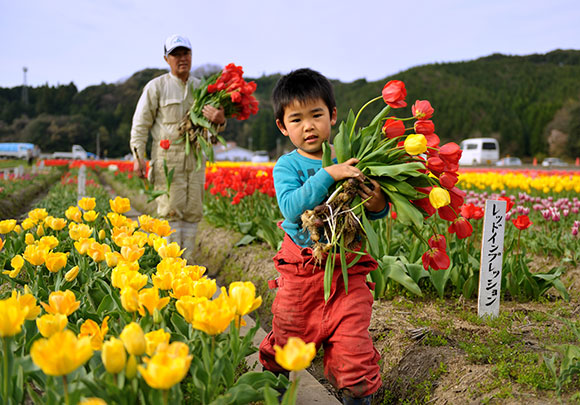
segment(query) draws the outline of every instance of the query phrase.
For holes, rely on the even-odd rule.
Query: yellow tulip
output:
[[[283,349],[277,345],[274,346],[275,352],[275,359],[278,364],[287,370],[292,371],[299,371],[305,369],[310,365],[316,354],[316,348],[313,342],[307,344],[298,337],[290,337]]]
[[[102,349],[101,358],[107,372],[113,374],[117,374],[121,372],[125,368],[127,360],[127,355],[123,343],[119,338],[112,337],[102,345]]]
[[[167,245],[167,240],[164,238],[152,233],[150,237],[150,239],[153,238],[153,246],[154,250],[158,252],[161,247]]]
[[[106,235],[106,233],[104,229],[101,229],[98,233],[98,237],[101,241],[105,239]]]
[[[169,290],[172,288],[172,284],[174,277],[172,273],[168,272],[160,274],[159,271],[151,276],[153,284],[153,285],[159,289],[164,290]]]
[[[60,376],[68,374],[75,370],[91,358],[93,351],[89,338],[85,337],[78,339],[72,331],[68,330],[55,333],[50,337],[36,340],[31,347],[30,354],[33,361],[46,374],[52,376]]]
[[[152,231],[156,234],[161,237],[165,237],[168,236],[174,232],[171,228],[168,221],[164,220],[158,220],[156,218],[152,226]]]
[[[55,314],[60,313],[68,316],[77,310],[80,306],[80,302],[75,300],[76,298],[73,292],[69,290],[64,291],[58,291],[52,292],[49,296],[49,304],[41,303],[41,304],[48,313]]]
[[[203,275],[206,271],[206,267],[197,265],[186,265],[183,269],[183,273],[187,275],[190,279],[194,281],[198,281]]]
[[[37,328],[43,337],[49,337],[56,333],[64,330],[68,324],[68,320],[66,315],[60,314],[46,314],[36,319]]]
[[[23,254],[23,258],[27,261],[33,265],[38,266],[44,264],[46,255],[48,253],[48,249],[42,249],[35,245],[27,245]]]
[[[118,196],[113,200],[109,200],[111,210],[118,214],[122,214],[126,212],[130,211],[131,207],[130,206],[130,200],[127,198],[123,198]]]
[[[78,252],[82,255],[87,254],[90,247],[92,243],[97,242],[92,238],[80,238],[79,240],[74,242],[74,245]]]
[[[113,227],[122,227],[127,224],[128,220],[128,218],[123,215],[114,212],[110,212],[106,215],[109,222]]]
[[[194,291],[193,295],[197,297],[206,297],[209,299],[214,295],[217,290],[217,285],[215,279],[210,279],[204,276],[195,282],[194,287]]]
[[[120,296],[121,294],[121,302],[123,307],[126,311],[130,313],[138,311],[139,307],[139,295],[138,291],[131,287],[124,287],[121,291]]]
[[[222,287],[222,294],[216,299],[212,301],[208,300],[200,301],[194,308],[193,320],[192,324],[193,328],[203,331],[210,335],[215,335],[223,332],[235,318],[235,307],[231,305],[225,292],[225,288]]]
[[[69,228],[69,234],[70,238],[76,241],[77,241],[81,239],[88,238],[92,235],[93,229],[87,225],[85,224],[79,224],[71,223],[71,225]]]
[[[20,272],[24,264],[24,260],[22,256],[21,255],[17,255],[12,258],[10,263],[13,270],[7,270],[3,271],[3,274],[7,274],[12,278],[16,278]]]
[[[0,337],[6,337],[13,336],[20,333],[23,324],[27,316],[28,308],[23,308],[15,297],[11,296],[9,299],[0,300]]]
[[[137,218],[140,228],[142,229],[146,232],[153,232],[153,228],[154,218],[148,215],[141,215]]]
[[[436,209],[443,207],[450,204],[450,196],[447,190],[440,187],[433,187],[429,194],[429,200],[432,206]]]
[[[0,237],[0,250],[2,249],[5,243],[4,242]]]
[[[157,287],[150,288],[144,289],[139,292],[139,312],[141,316],[145,316],[145,310],[146,308],[150,315],[154,314],[155,309],[160,310],[168,304],[170,299],[169,297],[159,298],[159,292]]]
[[[18,222],[14,219],[7,219],[9,220],[4,220],[0,221],[0,234],[6,234],[14,230],[15,227],[17,223]]]
[[[78,202],[78,206],[84,210],[86,210],[84,211],[94,210],[95,206],[96,206],[96,202],[94,197],[83,197],[85,198],[81,198]]]
[[[21,225],[23,230],[28,230],[34,227],[35,225],[35,223],[32,219],[28,218],[27,218],[22,221]]]
[[[78,223],[81,222],[82,218],[82,213],[80,209],[76,206],[69,206],[69,207],[65,212],[65,214],[66,218],[70,220]]]
[[[47,210],[43,208],[40,208],[32,210],[28,213],[28,216],[35,224],[39,222],[44,220],[48,215]]]
[[[79,405],[107,405],[107,404],[103,399],[96,397],[90,397],[84,399],[79,402]]]
[[[196,282],[187,277],[174,277],[171,287],[172,291],[171,293],[171,297],[178,299],[185,296],[194,296],[194,289]]]
[[[180,382],[186,375],[189,370],[192,357],[191,355],[183,355],[180,350],[167,350],[163,351],[159,351],[148,360],[146,368],[139,366],[138,369],[148,385],[152,388],[162,390],[168,390],[172,387]]]
[[[183,270],[185,266],[185,260],[180,258],[167,258],[162,260],[158,263],[157,267],[157,273],[161,274],[170,273],[174,275],[180,274]]]
[[[106,252],[105,255],[105,260],[107,264],[109,267],[113,267],[117,266],[118,263],[120,258],[122,258],[122,256],[117,252]]]
[[[139,356],[145,353],[146,349],[146,342],[143,331],[140,325],[134,322],[127,324],[121,333],[120,337],[123,342],[128,353],[132,355]]]
[[[162,329],[159,329],[145,334],[146,344],[146,352],[148,356],[153,356],[156,351],[158,346],[165,345],[169,344],[170,337],[170,333],[169,333]]]
[[[37,236],[38,236],[42,237],[44,234],[44,226],[43,228],[42,224],[39,224],[36,231]]]
[[[158,253],[160,257],[164,259],[169,258],[175,258],[180,257],[185,250],[186,249],[180,249],[180,246],[175,242],[173,242],[168,244],[160,246],[158,250]]]
[[[404,149],[408,154],[413,156],[418,155],[427,151],[427,141],[424,135],[420,134],[411,134],[407,136],[404,142]]]
[[[103,262],[106,258],[106,253],[110,253],[111,249],[109,245],[105,244],[101,244],[97,242],[92,242],[89,246],[87,250],[87,254],[96,262]]]
[[[53,249],[59,245],[59,241],[56,237],[52,236],[43,236],[37,243],[38,247],[45,249]]]
[[[36,298],[30,293],[28,289],[25,289],[25,293],[23,294],[14,290],[12,292],[12,297],[16,299],[22,308],[26,310],[27,313],[25,319],[28,320],[32,320],[36,319],[39,314],[41,310],[37,303]]]
[[[93,210],[88,210],[90,211],[86,211],[83,215],[83,219],[88,222],[94,222],[100,214]]]
[[[126,287],[131,287],[138,291],[142,288],[147,284],[148,279],[147,275],[139,273],[138,271],[128,270],[126,264],[122,263],[113,269],[111,276],[111,281],[113,286],[117,288],[122,289]]]
[[[262,300],[261,296],[255,298],[255,285],[251,282],[232,282],[229,287],[229,297],[236,306],[236,315],[243,316],[255,310],[262,304]]]
[[[121,255],[125,261],[132,262],[138,261],[142,256],[144,253],[145,249],[134,245],[135,246],[123,246],[121,249]]]
[[[31,233],[26,233],[25,238],[25,243],[28,245],[34,244],[36,241],[33,234]]]
[[[65,277],[64,277],[67,282],[71,282],[76,279],[77,276],[79,272],[79,266],[75,266],[69,270],[65,275]]]
[[[103,319],[103,323],[100,327],[94,320],[88,319],[81,325],[80,332],[78,336],[80,338],[89,336],[93,350],[100,350],[103,344],[104,337],[108,331],[108,322],[109,316],[107,316]]]
[[[52,218],[52,220],[48,223],[49,227],[56,231],[59,231],[65,228],[67,224],[67,221],[63,218]]]
[[[50,272],[55,273],[61,269],[66,266],[68,255],[67,253],[59,252],[48,252],[45,257],[45,265]]]
[[[125,369],[125,374],[126,378],[130,380],[134,378],[135,377],[137,373],[137,369],[138,365],[137,364],[137,360],[135,355],[130,355]]]
[[[207,298],[203,297],[199,298],[190,296],[184,296],[179,299],[175,303],[177,311],[179,312],[188,323],[193,323],[195,314],[195,308],[199,303],[203,301],[207,301]]]
[[[15,231],[18,235],[19,234],[22,232],[22,229],[20,225],[16,225],[14,229],[14,233]]]

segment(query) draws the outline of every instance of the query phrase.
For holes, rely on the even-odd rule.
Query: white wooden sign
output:
[[[86,189],[85,191],[86,183],[86,167],[83,165],[79,168],[77,180],[78,185],[77,188],[78,199],[80,199],[86,196]]]
[[[478,306],[478,315],[481,317],[487,316],[496,317],[499,315],[499,305],[501,288],[504,234],[505,230],[506,201],[486,200],[481,249],[480,274],[479,279]]]

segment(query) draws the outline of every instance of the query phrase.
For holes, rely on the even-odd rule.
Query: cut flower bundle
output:
[[[217,126],[208,120],[203,114],[203,106],[208,105],[224,109],[225,118],[234,118],[238,120],[245,120],[258,112],[258,102],[253,95],[257,87],[256,82],[246,82],[243,76],[243,68],[230,62],[222,71],[207,78],[196,88],[192,90],[194,102],[189,111],[180,123],[179,130],[180,137],[178,142],[184,142],[186,156],[193,152],[196,158],[197,170],[201,168],[204,154],[209,161],[214,162],[213,146],[219,142],[225,145],[225,140],[218,133]]]
[[[392,80],[385,85],[381,95],[367,102],[355,116],[351,109],[345,123],[341,123],[333,144],[337,162],[342,163],[351,158],[359,159],[356,165],[366,177],[376,180],[397,213],[397,220],[406,225],[418,237],[425,242],[427,249],[422,258],[423,268],[436,270],[449,268],[450,262],[446,249],[445,237],[436,233],[427,241],[421,233],[425,220],[437,212],[440,217],[450,222],[449,231],[461,238],[469,236],[472,230],[468,221],[458,215],[466,194],[455,186],[458,180],[458,163],[462,152],[458,145],[452,142],[439,147],[439,138],[434,132],[434,125],[431,119],[434,110],[427,100],[416,100],[411,109],[412,117],[400,118],[388,116],[391,109],[406,107],[406,88],[402,81]],[[340,260],[346,290],[348,293],[348,268],[356,263],[368,244],[371,251],[378,251],[378,238],[371,225],[361,199],[357,192],[359,182],[350,179],[335,183],[328,199],[315,209],[305,211],[302,216],[303,227],[309,231],[313,242],[313,254],[319,262],[328,254],[325,266],[325,300],[329,297],[336,260]],[[362,111],[371,104],[382,99],[387,104],[381,112],[375,116],[367,126],[357,128],[357,123]],[[330,146],[327,141],[323,146],[323,167],[333,165]],[[412,126],[404,124],[412,122]]]

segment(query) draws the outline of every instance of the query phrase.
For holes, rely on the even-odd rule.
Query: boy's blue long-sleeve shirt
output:
[[[322,160],[312,159],[301,155],[295,150],[279,158],[273,170],[274,185],[279,207],[285,219],[281,225],[284,230],[298,246],[305,247],[311,246],[312,242],[308,231],[302,228],[301,216],[304,211],[312,209],[323,202],[327,196],[330,187],[334,184],[334,180],[326,170],[322,170]],[[377,219],[385,217],[388,211],[388,205],[381,212],[368,212],[369,219]]]

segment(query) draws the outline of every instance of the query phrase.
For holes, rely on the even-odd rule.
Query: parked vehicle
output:
[[[9,142],[5,143],[0,143],[0,158],[25,159],[35,158],[39,156],[40,150],[35,144],[31,143],[26,143]]]
[[[542,162],[542,166],[546,167],[557,166],[568,166],[568,163],[567,163],[559,158],[553,157],[547,157],[549,158],[545,158]]]
[[[499,144],[497,140],[493,138],[470,138],[472,139],[467,139],[461,142],[460,146],[462,150],[462,155],[459,164],[462,165],[491,165],[496,163],[499,159],[500,152],[499,149]]]
[[[520,158],[516,157],[504,157],[496,162],[497,167],[498,166],[521,166],[522,162]]]
[[[269,155],[267,151],[255,151],[251,159],[252,162],[257,163],[269,162]]]
[[[53,152],[51,157],[54,159],[64,159],[85,160],[88,158],[88,154],[86,150],[80,145],[73,145],[71,151],[72,152]]]

